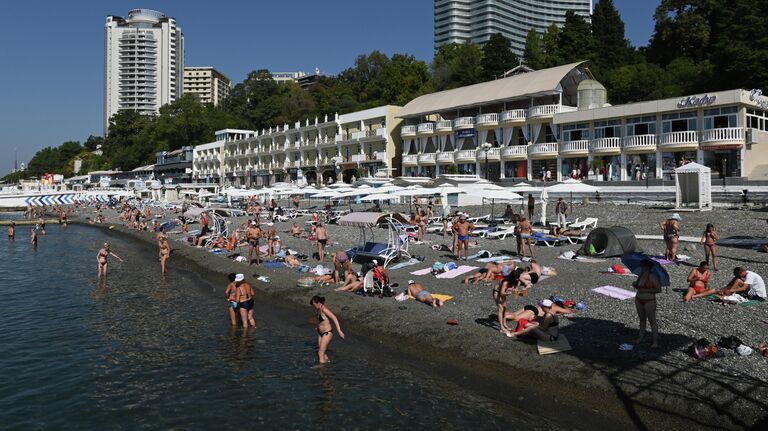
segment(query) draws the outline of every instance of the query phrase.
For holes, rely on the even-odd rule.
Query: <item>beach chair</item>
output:
[[[485,214],[487,215],[476,217],[468,217],[467,220],[474,224],[478,223],[481,221],[486,221],[490,219],[490,214]]]
[[[426,231],[428,233],[441,233],[443,232],[443,228],[442,221],[439,225],[427,226]],[[452,228],[452,222],[448,221],[448,231],[450,232]]]
[[[578,223],[579,219],[578,217],[575,218],[571,217],[570,218],[566,218],[565,226],[562,227],[569,227],[576,223]],[[560,226],[559,222],[557,220],[553,220],[548,223],[549,226]]]
[[[553,247],[561,244],[568,241],[565,237],[556,237],[540,233],[541,232],[534,232],[531,238],[534,241],[534,245],[538,245],[539,242],[543,242],[547,247]]]
[[[511,226],[507,227],[486,234],[484,238],[493,239],[500,239],[504,240],[508,236],[513,236],[514,238],[515,232],[515,226]]]
[[[587,239],[588,235],[588,234],[585,233],[577,237],[573,236],[564,236],[565,239],[571,244],[577,244],[582,243]]]
[[[596,227],[598,220],[598,218],[594,218],[588,217],[583,220],[576,223],[571,224],[568,228],[575,229],[579,229],[584,230],[589,227],[594,228]]]

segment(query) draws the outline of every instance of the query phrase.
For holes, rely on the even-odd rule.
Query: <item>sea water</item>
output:
[[[323,366],[316,365],[316,334],[310,321],[312,310],[281,309],[257,300],[255,330],[232,329],[226,314],[223,284],[215,285],[193,273],[172,269],[161,278],[156,249],[116,234],[85,226],[51,226],[34,249],[29,242],[29,227],[18,227],[16,240],[0,245],[0,429],[41,429],[408,429],[526,429],[545,425],[539,418],[534,425],[505,411],[505,404],[477,395],[439,377],[417,370],[399,355],[347,332],[348,340],[334,337],[329,354],[333,363]],[[111,258],[107,283],[97,282],[96,253],[106,239],[124,262]]]

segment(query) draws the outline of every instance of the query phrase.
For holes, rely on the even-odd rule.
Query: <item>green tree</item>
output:
[[[209,136],[205,136],[208,131],[206,109],[200,102],[197,95],[190,93],[183,96],[171,103],[161,107],[158,116],[151,124],[152,134],[155,142],[154,151],[171,151],[179,149],[184,146],[193,145],[209,142]]]
[[[463,44],[446,44],[439,47],[431,66],[434,86],[437,91],[448,89],[474,84],[482,81],[483,73],[482,65],[483,51],[478,45],[470,43]]]
[[[542,36],[541,44],[544,55],[542,67],[545,68],[553,67],[563,63],[560,47],[560,38],[561,32],[559,27],[553,23],[548,27],[546,32]]]
[[[704,0],[662,0],[654,14],[655,25],[653,34],[648,49],[649,60],[664,67],[677,57],[687,57],[696,62],[701,61],[707,58],[712,26],[711,17],[715,14],[721,12],[720,7],[727,6],[724,1]]]
[[[422,61],[416,60],[412,55],[394,54],[389,63],[377,78],[370,85],[376,90],[370,91],[376,98],[364,104],[370,107],[387,104],[404,105],[414,98],[431,90],[431,79],[428,66]]]
[[[612,0],[600,0],[595,7],[591,19],[592,35],[594,42],[594,61],[602,68],[611,69],[623,64],[626,64],[631,57],[632,50],[628,41],[625,37],[625,26],[618,11],[615,7]]]
[[[499,33],[494,33],[489,39],[482,49],[483,55],[482,65],[483,71],[482,79],[487,81],[502,77],[505,72],[519,65],[519,59],[514,53],[511,48],[511,41]]]
[[[737,86],[743,88],[768,88],[768,31],[768,5],[765,1],[731,0],[718,2],[711,35],[709,51],[709,60],[713,65],[718,80],[712,83],[712,89],[723,89]]]
[[[154,151],[156,147],[152,128],[155,117],[142,115],[132,110],[120,110],[110,120],[107,137],[103,149],[104,154],[110,168],[129,170],[145,164],[153,163],[155,156]]]
[[[593,42],[590,26],[584,18],[570,9],[565,15],[565,23],[559,37],[559,55],[564,63],[568,63],[573,62],[592,59],[594,55]]]
[[[529,67],[537,70],[545,67],[545,55],[543,47],[542,37],[535,29],[531,29],[528,33],[526,39],[524,51],[524,63]]]
[[[100,146],[104,144],[104,138],[100,136],[98,136],[90,135],[86,140],[84,144],[84,147],[89,151],[94,151]]]

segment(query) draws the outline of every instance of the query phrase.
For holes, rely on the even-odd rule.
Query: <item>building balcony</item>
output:
[[[357,140],[365,137],[366,135],[364,130],[360,131],[356,131],[351,133],[351,137],[353,140]]]
[[[561,143],[559,147],[559,154],[566,156],[572,156],[587,155],[589,151],[589,140],[574,140],[572,141],[566,141]]]
[[[470,150],[460,150],[455,152],[454,157],[456,162],[476,162],[476,149]]]
[[[442,163],[453,164],[454,162],[454,152],[441,152],[436,154],[436,163],[440,164]]]
[[[741,127],[734,127],[730,128],[720,128],[704,130],[701,135],[701,145],[702,149],[713,146],[721,146],[725,145],[732,146],[739,146],[745,143],[746,134],[745,133],[745,129]]]
[[[621,141],[622,141],[620,137],[609,137],[605,138],[601,138],[595,139],[589,142],[589,149],[592,153],[603,154],[619,154],[621,151]]]
[[[354,163],[358,163],[366,161],[366,155],[364,154],[354,154],[350,156],[350,161]]]
[[[402,158],[404,167],[405,166],[417,166],[418,162],[418,156],[413,154],[404,154]]]
[[[402,126],[400,131],[402,137],[415,137],[416,135],[416,126],[414,125],[411,125],[407,126]]]
[[[564,105],[555,104],[551,105],[542,105],[536,106],[529,108],[528,113],[528,118],[535,118],[550,117],[557,113],[568,112],[572,112],[577,110],[578,108]]]
[[[523,122],[527,119],[528,110],[524,109],[515,109],[513,110],[509,110],[501,112],[501,123],[506,123]]]
[[[669,150],[673,149],[678,150],[693,150],[698,149],[699,140],[698,137],[698,132],[694,131],[682,131],[678,132],[674,132],[664,133],[660,135],[658,145],[660,149],[665,149]]]
[[[453,120],[453,129],[456,130],[474,128],[475,117],[460,117]]]
[[[372,141],[383,140],[387,140],[387,131],[386,127],[376,128],[377,129],[366,130],[362,131],[359,140],[368,142]]]
[[[476,160],[479,162],[484,162],[487,154],[487,161],[500,161],[500,152],[501,148],[497,147],[488,149],[486,154],[486,150],[480,149],[476,149]]]
[[[382,163],[387,164],[388,162],[387,155],[387,151],[381,151],[375,152],[369,155],[364,155],[363,160],[360,161],[363,163]]]
[[[494,127],[498,125],[499,121],[499,113],[488,113],[486,114],[481,114],[475,117],[475,123],[476,127]]]
[[[528,156],[533,159],[555,158],[558,154],[558,143],[540,143],[536,144],[531,144],[528,149]]]
[[[438,133],[449,133],[453,131],[453,125],[451,120],[440,120],[442,121],[437,121],[435,124],[435,131]]]
[[[422,123],[417,126],[417,134],[420,135],[430,135],[434,133],[435,129],[435,123],[434,123],[428,122],[430,123]]]
[[[305,159],[301,161],[300,162],[300,167],[314,167],[316,164],[316,160],[314,159]]]
[[[418,157],[418,161],[420,165],[435,165],[436,155],[435,153],[423,153],[425,154],[420,154]]]
[[[649,152],[655,152],[657,145],[657,138],[655,134],[647,134],[643,135],[627,136],[623,138],[622,147],[623,150],[628,153]]]
[[[500,152],[500,156],[502,160],[523,160],[527,159],[528,151],[528,145],[512,145],[510,146],[502,147]]]

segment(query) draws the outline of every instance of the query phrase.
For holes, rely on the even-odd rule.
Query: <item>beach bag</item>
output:
[[[703,338],[696,341],[691,345],[689,353],[695,358],[702,360],[708,359],[719,356],[718,351],[717,345],[709,342],[709,340]]]
[[[486,250],[481,250],[476,254],[478,258],[488,258],[492,257],[492,253],[490,251]]]
[[[725,337],[721,337],[717,342],[718,347],[725,349],[735,350],[735,349],[744,344],[738,337],[734,336],[729,336]]]
[[[444,267],[446,266],[442,263],[438,262],[434,262],[432,266],[432,272],[435,273],[439,273],[444,272]]]
[[[449,262],[444,265],[444,269],[446,272],[452,270],[457,269],[458,267],[458,265],[454,262]]]

